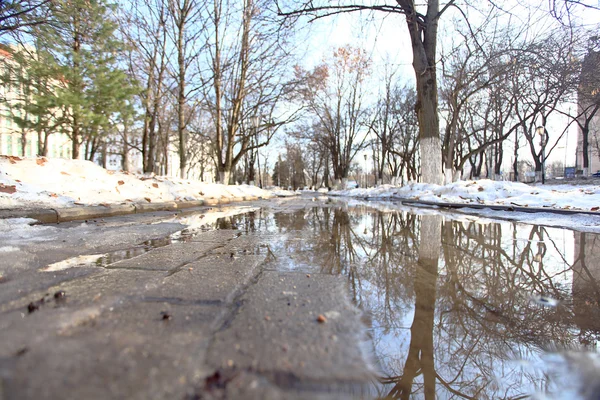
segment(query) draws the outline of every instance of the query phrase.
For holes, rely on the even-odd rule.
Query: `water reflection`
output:
[[[487,223],[458,221],[437,215],[416,215],[406,211],[380,212],[364,208],[348,209],[330,207],[297,210],[260,219],[263,225],[259,230],[279,234],[278,253],[290,255],[290,268],[305,268],[346,276],[355,300],[372,317],[371,332],[382,377],[375,389],[379,398],[394,399],[422,398],[511,399],[526,397],[534,393],[575,393],[580,389],[575,379],[549,370],[548,354],[558,355],[558,359],[571,361],[576,357],[565,351],[595,351],[600,331],[600,239],[597,235],[509,222]],[[256,230],[256,214],[235,218],[239,229]],[[584,382],[583,387],[596,383]]]

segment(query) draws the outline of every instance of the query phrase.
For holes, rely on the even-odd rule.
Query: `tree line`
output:
[[[579,28],[567,18],[577,3],[552,3],[547,10],[533,10],[527,18],[497,7],[427,0],[424,4],[400,0],[381,6],[349,2],[307,3],[261,0],[209,0],[134,0],[114,5],[105,0],[4,1],[0,13],[0,39],[10,44],[11,62],[5,65],[2,85],[13,85],[20,98],[10,108],[11,117],[21,129],[38,134],[38,154],[46,155],[49,136],[60,131],[71,137],[73,158],[100,159],[105,165],[110,152],[118,153],[126,169],[132,154],[139,154],[144,173],[169,174],[171,151],[176,148],[180,177],[204,179],[210,170],[220,182],[266,181],[269,152],[276,137],[285,138],[284,153],[275,160],[268,179],[283,186],[333,186],[360,172],[373,174],[375,184],[420,180],[433,183],[501,174],[503,159],[512,158],[514,179],[521,173],[520,147],[528,147],[535,170],[539,172],[573,123],[583,132],[583,168],[587,174],[589,146],[600,146],[592,126],[600,105],[597,27]],[[379,12],[405,19],[413,57],[414,77],[402,76],[397,67],[373,59],[369,50],[354,44],[329,49],[317,65],[305,64],[295,50],[298,46],[297,28],[307,22],[348,12],[367,17]],[[452,22],[451,39],[438,44],[438,29],[449,30],[444,18]],[[549,128],[557,118],[567,121],[561,133]],[[541,24],[533,21],[543,11],[550,17]]]

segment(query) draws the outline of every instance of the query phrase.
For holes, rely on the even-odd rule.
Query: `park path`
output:
[[[18,294],[0,302],[0,400],[15,399],[324,399],[368,398],[368,387],[373,375],[365,354],[368,346],[360,311],[352,304],[344,277],[284,268],[279,264],[281,257],[271,251],[270,242],[278,238],[273,235],[224,229],[202,232],[184,242],[171,243],[133,257],[114,262],[106,261],[84,268],[85,273],[74,272],[71,277],[48,285],[30,284],[19,289]],[[31,274],[27,282],[35,281],[37,275]]]

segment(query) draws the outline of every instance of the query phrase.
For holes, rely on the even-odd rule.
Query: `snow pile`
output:
[[[253,197],[272,198],[275,194],[254,186],[245,185],[233,186],[204,183],[197,181],[156,176],[152,177],[137,176],[129,173],[108,171],[89,161],[77,160],[37,158],[23,158],[7,156],[0,156],[0,208],[14,208],[27,206],[48,207],[67,207],[77,205],[92,205],[137,202],[158,202],[212,199],[241,199],[245,197]]]
[[[579,187],[564,185],[556,185],[547,187],[539,186],[530,186],[522,183],[514,182],[483,180],[476,181],[461,181],[442,186],[433,184],[411,183],[403,187],[387,185],[366,189],[362,188],[346,190],[332,191],[333,195],[386,200],[403,199],[418,200],[430,202],[493,205],[498,205],[563,209],[590,211],[596,211],[600,209],[600,186],[583,186]]]

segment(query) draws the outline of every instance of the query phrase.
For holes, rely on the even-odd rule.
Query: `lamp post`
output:
[[[542,163],[542,184],[545,184],[545,157],[546,135],[546,131],[544,126],[538,126],[536,129],[536,133],[540,135],[540,144],[542,152],[541,157],[542,155],[541,165]]]
[[[364,154],[365,165],[364,174],[364,183],[366,189],[368,185],[367,168],[367,161],[368,155],[366,154]]]

